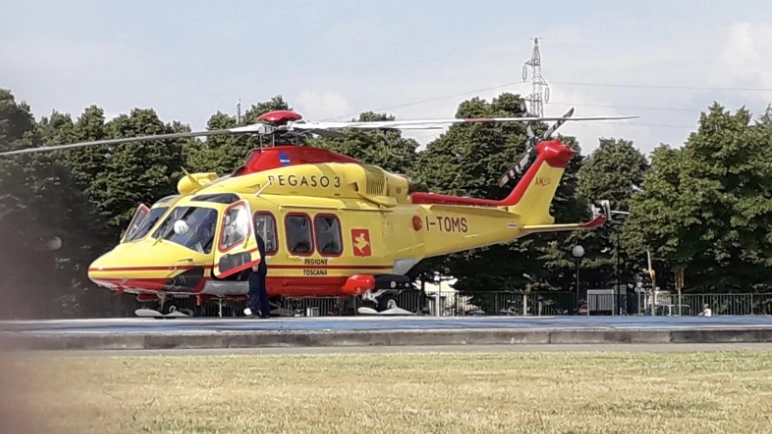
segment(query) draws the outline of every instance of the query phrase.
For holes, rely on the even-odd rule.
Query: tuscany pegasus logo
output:
[[[369,233],[369,229],[352,229],[351,232],[354,249],[354,255],[360,257],[367,257],[371,256],[371,249]]]

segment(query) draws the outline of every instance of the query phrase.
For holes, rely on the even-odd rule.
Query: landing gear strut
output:
[[[158,297],[157,301],[158,305],[158,309],[156,310],[148,308],[142,308],[135,310],[135,315],[139,317],[166,318],[192,317],[196,314],[193,310],[184,308],[180,309],[172,302],[168,302],[168,298],[162,292]]]
[[[358,309],[358,313],[364,315],[414,315],[414,313],[399,307],[397,301],[397,296],[404,290],[412,288],[412,283],[407,276],[399,275],[383,275],[375,277],[375,289],[368,291],[361,296],[368,306],[363,306]]]

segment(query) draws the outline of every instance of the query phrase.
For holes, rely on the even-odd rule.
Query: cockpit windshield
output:
[[[178,244],[195,251],[207,254],[211,252],[214,241],[217,223],[218,211],[210,208],[181,206],[173,209],[151,237],[158,238]]]
[[[159,207],[150,209],[149,215],[143,215],[138,217],[136,222],[133,222],[126,236],[126,241],[134,241],[143,238],[165,213],[168,209],[168,207]]]

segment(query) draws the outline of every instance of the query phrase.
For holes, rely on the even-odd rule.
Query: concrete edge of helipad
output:
[[[123,349],[130,350],[254,348],[297,347],[317,347],[446,345],[593,344],[737,343],[761,343],[772,342],[772,328],[749,327],[745,328],[705,328],[689,329],[623,329],[601,328],[567,329],[530,329],[526,330],[498,329],[430,330],[313,331],[244,331],[176,333],[116,333],[62,334],[5,334],[3,347],[21,350],[43,351],[50,350],[110,350]]]

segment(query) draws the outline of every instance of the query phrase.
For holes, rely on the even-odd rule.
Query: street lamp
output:
[[[617,224],[615,227],[616,237],[615,248],[615,252],[616,260],[614,273],[615,275],[615,282],[616,306],[617,314],[621,315],[622,313],[621,291],[620,260],[621,260],[620,253],[620,241],[621,229]]]
[[[616,308],[617,312],[621,314],[621,278],[620,271],[621,265],[620,246],[621,242],[620,238],[621,234],[621,228],[623,221],[615,219],[613,215],[620,215],[624,217],[630,216],[632,213],[622,211],[610,210],[609,222],[612,226],[612,234],[609,235],[615,238],[614,254],[616,258],[614,269],[615,288]],[[637,189],[635,185],[632,185],[633,189]],[[639,187],[636,191],[642,191]]]
[[[579,301],[580,299],[580,278],[579,271],[580,259],[584,256],[585,252],[584,248],[580,245],[575,245],[571,252],[575,259],[576,265],[576,291],[577,309],[581,308],[580,307]]]

